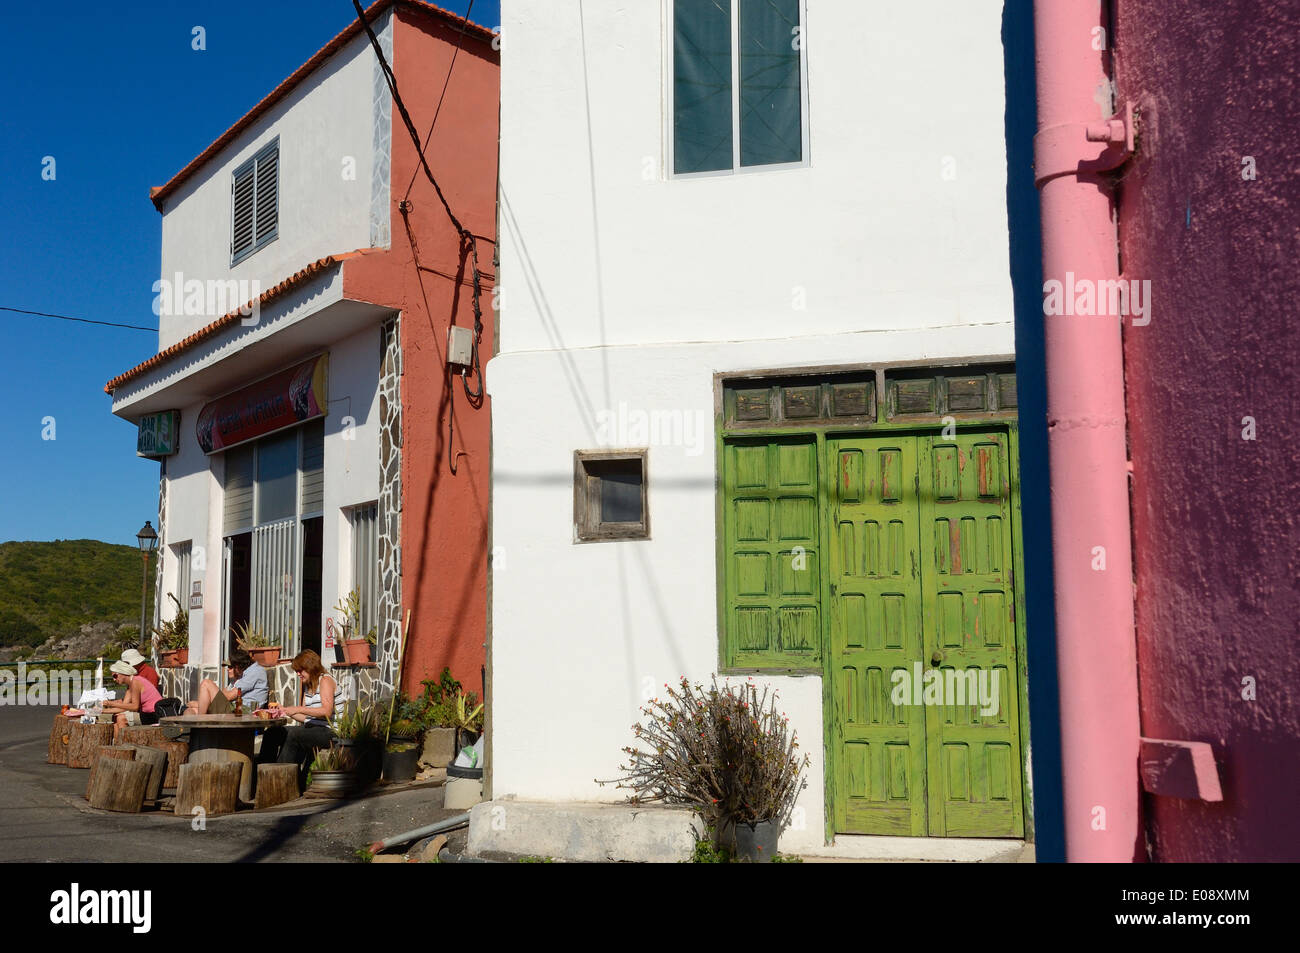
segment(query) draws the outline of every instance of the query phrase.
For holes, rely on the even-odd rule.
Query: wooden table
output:
[[[188,763],[221,762],[236,761],[242,764],[240,794],[241,800],[253,802],[256,771],[254,766],[254,738],[257,730],[283,725],[289,722],[289,718],[259,718],[252,715],[210,714],[167,717],[160,719],[161,725],[178,725],[189,729],[190,734]]]

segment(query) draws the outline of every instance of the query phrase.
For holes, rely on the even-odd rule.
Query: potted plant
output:
[[[369,663],[372,657],[371,648],[377,641],[377,630],[373,627],[363,635],[359,635],[361,623],[361,609],[359,588],[355,588],[336,605],[335,609],[342,617],[336,624],[339,633],[338,639],[343,645],[346,664],[360,664]]]
[[[347,749],[351,752],[359,783],[366,786],[379,778],[382,767],[384,737],[382,733],[380,712],[372,705],[350,701],[336,719],[335,728],[336,736],[334,746]]]
[[[482,731],[484,706],[480,703],[475,706],[476,694],[459,691],[456,696],[455,719],[454,726],[456,730],[456,751],[475,743]]]
[[[423,742],[420,763],[443,769],[452,762],[457,752],[457,729],[455,724],[456,714],[454,700],[461,689],[461,683],[452,676],[449,667],[445,667],[438,679],[426,679],[422,681],[423,692],[420,697],[399,708],[398,713],[416,721],[423,730]]]
[[[415,777],[418,767],[419,756],[421,752],[417,740],[420,733],[420,727],[416,722],[405,718],[396,718],[389,724],[383,762],[383,779],[390,782],[410,781]]]
[[[642,710],[648,720],[633,727],[639,746],[624,748],[630,762],[620,767],[623,777],[607,782],[632,790],[632,803],[659,801],[693,806],[702,816],[716,848],[729,849],[738,860],[768,862],[775,856],[780,831],[787,824],[798,793],[806,784],[802,776],[810,758],[797,755],[798,744],[785,716],[776,711],[776,693],[764,687],[761,694],[751,679],[741,686],[718,686],[715,676],[709,689],[683,678],[676,688],[668,688],[665,699],[654,698]]]
[[[158,626],[153,627],[154,643],[162,667],[179,667],[188,663],[189,634],[188,629],[189,615],[173,594],[168,592],[168,596],[176,606],[176,612],[172,619],[164,621]]]
[[[339,798],[347,797],[358,789],[358,777],[353,753],[350,749],[341,747],[332,747],[318,750],[309,770],[305,795],[311,797]]]
[[[281,645],[266,634],[262,626],[248,623],[238,623],[233,628],[237,647],[250,655],[256,663],[266,669],[278,663],[282,650]]]

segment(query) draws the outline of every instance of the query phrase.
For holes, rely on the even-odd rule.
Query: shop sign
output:
[[[177,450],[180,415],[179,411],[173,410],[143,416],[138,423],[137,454],[146,457],[162,457],[175,454]]]
[[[214,453],[324,415],[327,407],[327,382],[328,354],[322,354],[229,394],[204,406],[195,421],[198,443],[205,453]]]

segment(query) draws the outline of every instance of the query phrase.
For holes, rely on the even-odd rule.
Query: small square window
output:
[[[576,541],[590,541],[649,538],[649,526],[647,501],[646,450],[598,452],[578,451],[575,455],[575,474],[574,517]]]

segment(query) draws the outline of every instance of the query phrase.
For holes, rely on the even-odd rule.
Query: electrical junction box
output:
[[[453,325],[449,328],[447,358],[448,364],[469,367],[472,363],[473,337],[473,329]]]

